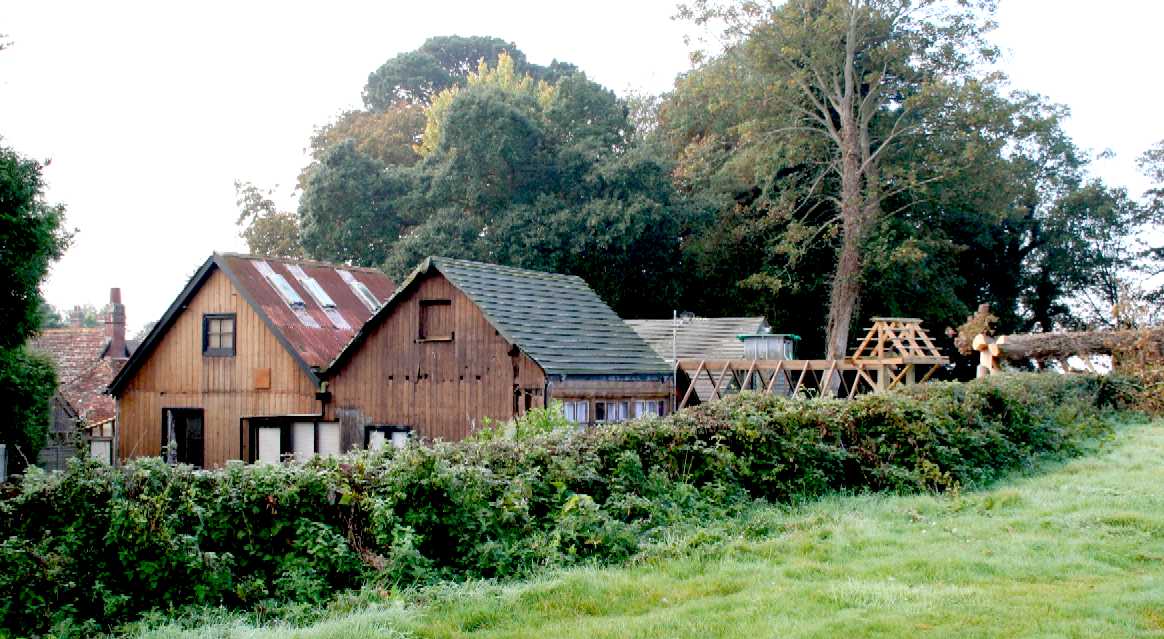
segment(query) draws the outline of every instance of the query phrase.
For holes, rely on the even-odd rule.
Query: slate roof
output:
[[[373,313],[342,277],[340,271],[345,271],[367,288],[379,305],[390,297],[395,287],[391,279],[377,269],[344,266],[309,260],[298,260],[229,253],[215,253],[206,260],[142,342],[124,367],[108,386],[115,395],[150,354],[191,299],[216,269],[221,270],[304,372],[315,380],[318,372],[338,355]],[[282,298],[260,271],[260,262],[265,262],[272,272],[281,276],[304,303],[301,311],[315,326],[307,324]],[[313,296],[292,272],[292,266],[301,269],[305,275],[315,280],[334,304],[333,312],[348,326],[337,326]]]
[[[361,331],[331,367],[336,367],[358,348],[367,332],[391,313],[395,301],[424,275],[437,271],[476,304],[500,335],[523,351],[550,375],[666,375],[672,373],[670,367],[614,313],[580,277],[535,271],[478,262],[430,256],[417,268]]]
[[[755,334],[768,331],[768,324],[763,316],[750,317],[725,317],[711,318],[695,317],[675,328],[675,352],[680,359],[740,359],[745,357],[744,345],[736,336],[743,334]],[[626,320],[627,324],[665,360],[671,360],[673,349],[672,343],[673,319],[668,319]]]
[[[76,415],[91,424],[111,419],[115,416],[115,406],[113,398],[103,393],[106,387],[114,378],[124,361],[103,357],[109,342],[104,328],[65,327],[43,330],[31,340],[30,347],[49,356],[55,364],[58,377],[58,394]]]

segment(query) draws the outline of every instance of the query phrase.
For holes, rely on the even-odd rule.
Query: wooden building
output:
[[[275,459],[287,452],[340,451],[346,444],[337,424],[325,413],[328,395],[321,385],[323,371],[393,290],[393,283],[378,270],[343,267],[303,260],[289,260],[217,253],[205,261],[108,387],[117,402],[116,450],[119,458],[165,454],[169,460],[214,468],[232,459]]]
[[[347,346],[326,373],[332,400],[329,415],[341,421],[345,433],[364,433],[367,440],[407,431],[426,439],[460,440],[489,419],[504,421],[559,400],[567,417],[575,422],[593,424],[671,411],[674,379],[670,367],[578,277],[452,259],[428,258],[417,268]]]

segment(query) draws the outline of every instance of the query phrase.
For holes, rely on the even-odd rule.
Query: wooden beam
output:
[[[677,409],[681,409],[686,407],[690,397],[694,391],[697,378],[704,365],[704,361],[702,359],[699,363],[694,375],[689,375],[690,382],[688,388],[681,401]]]
[[[719,391],[719,388],[722,383],[725,376],[730,369],[731,365],[730,361],[725,362],[724,366],[718,377],[715,381],[712,389],[713,395],[713,400],[724,397]],[[708,374],[710,376],[710,370]]]
[[[778,360],[778,364],[774,370],[765,390],[766,393],[772,393],[773,388],[778,375],[782,374],[781,373],[784,360]]]

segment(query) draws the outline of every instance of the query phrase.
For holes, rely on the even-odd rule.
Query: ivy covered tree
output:
[[[50,414],[49,403],[56,387],[55,369],[48,359],[27,349],[24,345],[39,329],[44,319],[42,312],[43,300],[38,290],[52,262],[59,258],[70,240],[70,235],[62,229],[64,210],[62,206],[48,204],[43,197],[42,165],[0,145],[0,296],[0,396],[5,414],[0,431],[0,442],[8,446],[9,472],[17,472],[33,461],[46,440]]]

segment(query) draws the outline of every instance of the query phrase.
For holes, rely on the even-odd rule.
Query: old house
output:
[[[346,448],[337,424],[326,413],[329,396],[321,374],[393,290],[393,282],[378,270],[338,266],[305,260],[291,260],[232,254],[214,254],[201,266],[108,387],[117,402],[117,449],[119,458],[165,454],[168,460],[214,468],[232,459],[279,458],[279,454],[293,451],[303,455]]]
[[[62,470],[68,459],[79,454],[89,454],[111,462],[112,437],[108,437],[115,414],[115,402],[103,392],[131,354],[134,344],[125,338],[126,315],[119,288],[112,288],[102,327],[84,327],[77,312],[70,316],[71,326],[44,329],[29,343],[32,348],[48,355],[55,365],[58,379],[58,389],[51,402],[53,412],[48,441],[38,457],[38,465],[50,470]]]
[[[460,260],[429,258],[422,263],[364,326],[327,371],[333,414],[355,438],[361,431],[371,444],[393,434],[410,431],[421,438],[455,440],[465,437],[486,420],[507,420],[559,400],[568,419],[581,423],[599,423],[670,411],[674,380],[669,366],[641,339],[580,278]]]

